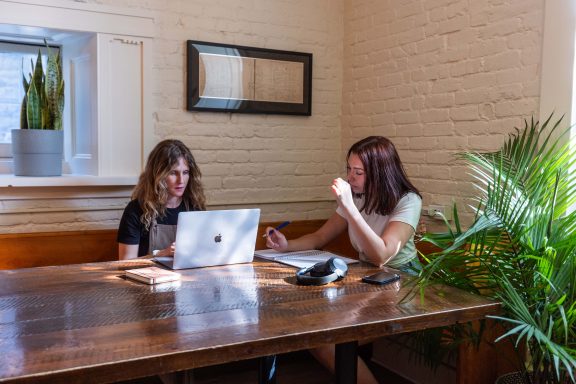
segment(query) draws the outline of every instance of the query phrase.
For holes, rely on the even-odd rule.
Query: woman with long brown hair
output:
[[[205,210],[205,198],[201,178],[201,173],[190,150],[180,140],[163,140],[155,146],[148,158],[146,165],[132,194],[132,199],[125,209],[120,222],[118,234],[119,252],[119,259],[128,259],[153,254],[157,256],[172,256],[174,252],[175,231],[179,212],[185,211]]]
[[[282,233],[271,227],[266,229],[266,233],[272,232],[267,239],[267,246],[282,252],[321,248],[347,229],[352,244],[359,253],[359,259],[378,266],[386,265],[394,268],[405,269],[416,259],[416,251],[414,243],[414,234],[419,220],[421,208],[421,197],[415,186],[408,180],[397,152],[392,142],[381,136],[371,136],[355,143],[349,150],[347,156],[347,182],[340,178],[334,180],[331,188],[338,205],[336,212],[315,232],[296,239],[287,240]]]
[[[335,213],[316,231],[296,239],[287,240],[283,234],[271,227],[266,228],[268,247],[282,252],[312,249],[320,249],[347,229],[353,247],[358,251],[360,259],[380,267],[384,265],[409,272],[419,268],[414,241],[414,237],[421,211],[421,197],[417,189],[408,179],[393,143],[382,136],[371,136],[357,142],[349,150],[347,156],[347,181],[340,178],[334,180],[331,188],[338,205]],[[320,362],[333,372],[334,368],[334,346],[327,346],[310,351]],[[375,379],[363,361],[359,358],[358,367],[358,383],[376,383]]]

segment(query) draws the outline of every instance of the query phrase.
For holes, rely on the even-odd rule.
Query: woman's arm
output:
[[[267,239],[266,245],[271,248],[281,252],[290,251],[295,251],[313,249],[320,249],[325,245],[335,238],[347,228],[347,222],[339,214],[335,213],[316,231],[300,237],[296,239],[287,240],[283,234],[271,227],[266,228],[266,233],[273,232]]]
[[[138,253],[139,245],[137,244],[133,245],[129,244],[118,243],[118,247],[119,259],[120,260],[134,259],[138,257]]]
[[[335,179],[332,188],[339,206],[344,215],[344,220],[348,222],[349,230],[355,237],[357,244],[372,264],[380,266],[384,265],[398,253],[414,233],[414,228],[407,223],[394,221],[389,222],[381,236],[375,233],[366,222],[353,202],[352,193],[349,184],[341,179]]]
[[[381,266],[389,262],[404,246],[414,233],[414,229],[409,224],[397,221],[393,221],[388,223],[382,235],[378,236],[368,225],[356,208],[357,215],[353,214],[348,217],[348,224],[350,227],[350,231],[354,233],[358,245],[365,255],[368,261],[375,265]]]
[[[118,247],[118,254],[119,260],[124,260],[137,258],[138,256],[141,228],[140,217],[142,213],[139,204],[136,200],[133,200],[128,203],[123,213],[119,224],[117,237]]]
[[[137,258],[138,256],[139,244],[134,245],[119,243],[119,260],[124,260]],[[155,256],[174,256],[175,247],[175,243],[172,243],[170,246],[155,253]]]

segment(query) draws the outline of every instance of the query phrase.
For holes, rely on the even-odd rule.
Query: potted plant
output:
[[[35,63],[31,60],[31,72],[27,80],[23,73],[22,79],[25,92],[21,108],[20,129],[12,129],[12,149],[14,165],[14,174],[18,176],[58,176],[62,174],[63,135],[62,126],[64,103],[64,83],[62,71],[62,62],[59,49],[55,54],[44,40],[48,51],[47,66],[45,73],[42,64],[42,57],[40,49]]]
[[[499,151],[488,153],[466,152],[460,155],[470,166],[477,191],[473,221],[466,230],[460,225],[458,211],[454,206],[454,228],[446,221],[447,233],[428,234],[422,239],[440,247],[440,251],[427,256],[427,261],[417,281],[421,289],[436,282],[452,285],[476,293],[493,297],[502,303],[503,314],[493,317],[504,329],[496,340],[511,339],[519,358],[519,376],[525,383],[575,383],[576,351],[576,213],[573,209],[576,203],[576,153],[568,144],[561,144],[569,129],[558,136],[562,119],[551,123],[552,115],[542,125],[532,120],[509,137]]]

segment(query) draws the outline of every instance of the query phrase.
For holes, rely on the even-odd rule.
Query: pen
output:
[[[274,228],[275,230],[279,230],[285,227],[291,223],[290,221],[285,221],[283,222]],[[264,238],[272,234],[274,232],[271,230],[267,233],[269,234],[265,234],[261,237],[265,237]]]

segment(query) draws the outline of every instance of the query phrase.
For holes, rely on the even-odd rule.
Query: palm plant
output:
[[[493,317],[504,326],[505,331],[496,341],[510,337],[522,357],[521,369],[528,383],[575,383],[576,351],[576,213],[570,209],[576,204],[576,176],[574,172],[576,153],[563,138],[569,131],[560,132],[562,119],[552,122],[552,115],[542,124],[526,120],[524,129],[512,133],[499,151],[487,153],[465,152],[459,156],[469,164],[478,193],[473,208],[475,215],[473,222],[467,229],[463,229],[455,205],[453,228],[446,220],[447,232],[427,235],[422,239],[440,247],[441,251],[427,256],[427,262],[417,281],[421,291],[428,285],[440,282],[497,299],[502,303],[503,315]]]

